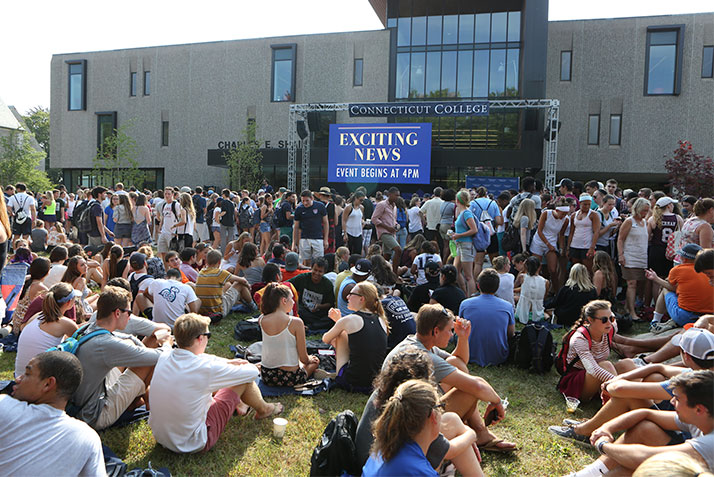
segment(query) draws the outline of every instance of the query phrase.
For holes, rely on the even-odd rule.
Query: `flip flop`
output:
[[[503,453],[508,453],[513,452],[517,450],[517,446],[511,447],[499,447],[498,445],[506,440],[497,438],[494,438],[489,441],[483,444],[477,444],[480,451],[492,452]]]
[[[267,415],[258,418],[258,415],[257,410],[254,416],[254,420],[260,420],[268,418],[279,414],[283,412],[284,408],[282,404],[278,402],[277,403],[273,403],[273,408],[271,412]]]

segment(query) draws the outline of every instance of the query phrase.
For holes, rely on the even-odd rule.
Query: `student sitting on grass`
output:
[[[246,304],[253,304],[250,292],[250,286],[245,278],[239,277],[219,268],[221,261],[221,252],[213,250],[206,255],[206,267],[199,272],[195,288],[196,294],[201,301],[201,307],[199,313],[208,316],[212,314],[220,314],[224,317],[228,315],[234,305],[240,301]]]
[[[511,452],[516,450],[515,444],[496,437],[486,426],[478,410],[479,400],[489,403],[483,416],[489,415],[495,409],[497,416],[494,422],[499,422],[505,418],[506,411],[499,396],[489,384],[482,378],[470,375],[466,364],[469,360],[469,337],[471,330],[470,322],[460,318],[455,318],[453,314],[440,305],[424,305],[416,316],[417,332],[406,339],[392,350],[384,361],[382,369],[388,366],[397,354],[406,347],[413,347],[427,352],[434,366],[434,380],[445,394],[441,399],[446,405],[446,411],[456,412],[476,433],[478,438],[477,443],[481,450],[496,452]],[[457,345],[452,354],[444,351],[454,333],[459,337]]]
[[[596,477],[602,474],[613,475],[629,475],[649,457],[668,451],[682,452],[706,465],[710,470],[714,468],[714,403],[712,399],[714,392],[714,371],[708,370],[680,374],[669,382],[675,411],[666,411],[647,409],[638,409],[624,414],[606,423],[592,433],[590,441],[602,455],[599,459],[585,468],[571,475],[575,477]],[[620,431],[625,431],[616,441],[613,436]]]
[[[264,315],[259,319],[262,335],[262,358],[260,371],[263,382],[270,386],[293,386],[304,383],[315,371],[319,364],[319,358],[315,355],[307,355],[304,323],[299,317],[291,316],[294,306],[293,291],[285,285],[277,283],[270,283],[265,289],[261,302],[261,311]]]
[[[570,271],[568,279],[563,287],[558,291],[553,304],[555,317],[558,323],[566,326],[570,326],[577,321],[584,305],[593,300],[597,299],[597,291],[591,280],[588,272],[584,265],[580,264],[574,264]]]
[[[211,323],[209,318],[192,313],[178,317],[174,326],[174,334],[178,347],[160,355],[151,382],[149,425],[157,442],[172,451],[182,453],[190,453],[210,450],[216,443],[234,412],[244,416],[250,407],[256,410],[255,419],[263,419],[280,413],[283,409],[282,403],[265,403],[255,381],[259,373],[255,366],[242,359],[229,360],[205,353],[211,333],[209,327]]]
[[[516,305],[515,316],[520,322],[524,324],[530,321],[540,321],[544,319],[544,308],[543,301],[548,292],[549,288],[550,282],[540,275],[541,262],[534,257],[530,257],[525,261],[527,274],[524,278],[520,286],[520,294],[517,306]]]
[[[663,410],[674,410],[669,401],[673,396],[669,387],[669,379],[689,371],[714,369],[714,334],[705,329],[693,328],[673,339],[685,366],[654,364],[632,369],[602,384],[601,390],[610,398],[592,419],[581,422],[565,419],[562,426],[551,426],[548,431],[560,437],[587,443],[592,432],[610,420],[628,411],[640,408],[649,408]]]
[[[367,393],[371,392],[372,381],[378,373],[386,355],[388,324],[376,287],[367,281],[354,285],[348,296],[348,307],[353,313],[343,317],[338,309],[332,308],[328,316],[336,323],[323,337],[323,341],[334,346],[336,353],[336,364],[337,374],[335,381],[337,385],[349,391]]]
[[[404,382],[411,379],[429,381],[433,371],[431,360],[425,352],[415,349],[404,349],[375,379],[375,391],[371,394],[360,419],[355,438],[357,457],[362,466],[367,460],[374,441],[372,430],[374,422],[379,416],[384,406],[394,394],[395,389]],[[476,433],[464,424],[457,414],[447,412],[442,415],[440,426],[440,434],[429,444],[426,457],[433,469],[438,469],[444,460],[452,461],[462,476],[483,476],[479,462],[480,455],[476,446]]]

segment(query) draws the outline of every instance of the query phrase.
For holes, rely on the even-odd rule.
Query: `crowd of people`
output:
[[[363,475],[436,475],[448,460],[464,475],[482,475],[480,452],[516,452],[519,444],[497,437],[489,426],[506,418],[506,403],[487,381],[473,374],[467,365],[489,366],[507,363],[518,323],[540,322],[569,329],[563,344],[566,367],[557,387],[564,395],[586,402],[599,397],[604,405],[594,417],[584,422],[569,420],[548,429],[557,436],[595,446],[603,457],[572,475],[652,475],[636,469],[654,465],[664,451],[675,451],[673,460],[690,458],[703,468],[714,469],[714,333],[714,199],[686,196],[678,200],[660,191],[620,189],[616,181],[578,183],[564,177],[551,192],[537,180],[525,176],[518,191],[435,188],[431,194],[406,196],[394,186],[370,196],[362,185],[345,198],[329,187],[298,193],[264,183],[258,191],[179,187],[153,191],[99,186],[70,193],[64,188],[33,195],[23,183],[6,187],[0,205],[0,267],[21,271],[26,278],[6,306],[12,319],[4,324],[17,341],[15,380],[0,397],[5,435],[18,424],[28,428],[27,438],[0,456],[0,468],[24,473],[25,442],[51,442],[38,448],[48,459],[34,457],[30,473],[44,471],[54,445],[78,450],[70,474],[101,475],[101,446],[94,432],[119,423],[143,404],[150,412],[149,425],[157,442],[173,452],[190,453],[211,450],[234,413],[262,419],[282,413],[283,405],[264,401],[257,380],[268,386],[301,386],[312,378],[329,379],[345,391],[370,394],[355,437]],[[257,316],[263,342],[261,362],[256,366],[242,359],[227,360],[206,353],[212,326],[235,311]],[[306,335],[317,334],[335,351],[336,370],[321,369],[319,357],[307,352]],[[617,332],[641,320],[650,324],[648,337],[628,337]],[[78,344],[72,353],[46,350],[62,347],[69,336]],[[612,351],[622,359],[610,361]]]

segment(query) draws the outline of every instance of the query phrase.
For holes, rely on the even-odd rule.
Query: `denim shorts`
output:
[[[668,292],[665,296],[665,300],[667,312],[672,320],[680,326],[682,326],[690,322],[696,321],[700,315],[696,313],[685,310],[679,307],[678,302],[678,295],[674,292]]]
[[[261,222],[259,225],[259,231],[262,233],[266,233],[271,231],[271,227],[269,223],[265,222]]]

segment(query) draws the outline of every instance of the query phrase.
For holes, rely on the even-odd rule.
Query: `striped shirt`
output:
[[[223,287],[231,275],[228,271],[215,268],[201,270],[198,275],[195,288],[196,295],[201,301],[201,306],[199,313],[205,315],[222,312],[222,303]]]
[[[613,374],[601,367],[598,363],[602,361],[607,360],[610,354],[610,348],[607,334],[604,334],[599,342],[593,340],[591,348],[588,344],[588,341],[585,335],[578,330],[571,336],[570,345],[567,357],[567,363],[570,363],[577,356],[581,359],[575,363],[573,367],[577,369],[585,369],[587,373],[592,375],[599,380],[604,382],[615,377]]]

